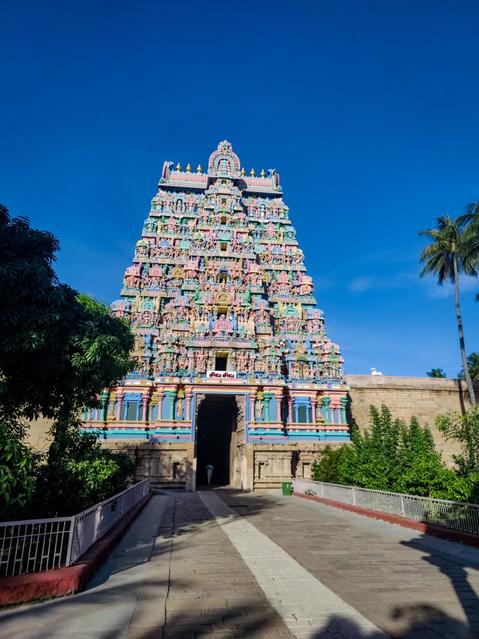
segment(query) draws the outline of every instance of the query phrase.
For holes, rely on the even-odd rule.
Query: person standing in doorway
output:
[[[208,485],[212,484],[211,483],[212,475],[214,469],[213,465],[209,464],[206,466],[207,480]]]

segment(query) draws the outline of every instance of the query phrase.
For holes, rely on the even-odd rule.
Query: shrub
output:
[[[14,431],[5,424],[0,424],[0,519],[7,520],[20,518],[22,514],[30,505],[35,489],[35,483],[38,466],[39,458],[23,441],[19,433]]]
[[[67,516],[81,511],[125,489],[129,478],[134,472],[135,464],[126,454],[111,451],[102,447],[97,435],[81,433],[79,429],[80,423],[76,418],[62,422],[58,422],[52,427],[53,440],[48,453],[47,463],[40,468],[36,496],[36,508],[44,516]]]
[[[343,455],[344,447],[338,447],[334,448],[328,444],[321,453],[321,457],[313,462],[312,467],[312,478],[317,481],[321,481],[335,483],[338,481],[338,467],[342,453]]]
[[[461,415],[457,414],[451,414],[440,416],[436,418],[436,425],[441,432],[445,435],[446,439],[458,441],[462,446],[462,451],[459,455],[455,455],[454,459],[461,474],[475,473],[479,473],[479,408],[473,408]]]
[[[338,448],[326,447],[318,460],[314,462],[312,469],[312,477],[316,480],[375,489],[454,500],[479,502],[479,472],[475,472],[474,463],[479,453],[474,447],[479,426],[474,415],[460,421],[461,433],[467,432],[466,442],[471,442],[469,452],[463,457],[462,468],[469,469],[467,473],[458,473],[444,465],[441,455],[437,450],[430,430],[426,427],[421,427],[416,418],[411,419],[409,425],[393,418],[388,408],[383,405],[379,411],[372,405],[370,410],[371,420],[370,429],[364,432],[356,428],[352,431],[350,444],[346,444]],[[456,422],[448,421],[452,436],[457,437],[457,427],[452,428]]]

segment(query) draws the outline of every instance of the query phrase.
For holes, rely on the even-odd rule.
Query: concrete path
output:
[[[200,493],[201,499],[215,517],[263,590],[269,602],[280,614],[295,637],[307,638],[320,636],[323,629],[330,624],[331,617],[336,616],[338,620],[334,628],[336,635],[341,636],[343,630],[353,627],[360,632],[379,639],[387,636],[380,630],[326,587],[279,546],[261,532],[246,519],[235,517],[235,512],[224,503],[213,491]]]
[[[297,497],[285,498],[271,494],[253,495],[222,490],[221,496],[228,505],[238,511],[260,531],[277,544],[322,583],[377,626],[392,636],[416,639],[479,637],[479,550],[426,535],[398,526],[361,516]],[[344,621],[345,615],[335,613],[319,637],[329,637],[328,632],[338,620]],[[371,634],[361,632],[353,623],[345,636],[371,639]]]
[[[90,585],[90,589],[72,597],[0,612],[0,639],[67,639],[124,639],[189,639],[195,637],[252,637],[288,639],[293,637],[279,615],[267,601],[260,587],[220,527],[195,493],[173,492],[168,495],[155,495],[136,521],[109,560]]]
[[[344,638],[375,639],[388,635],[408,639],[479,637],[479,551],[297,498],[266,494],[247,494],[224,490],[192,494],[176,491],[154,496],[100,572],[96,575],[88,590],[73,597],[0,611],[0,639],[66,638],[87,639],[229,637],[336,639]]]

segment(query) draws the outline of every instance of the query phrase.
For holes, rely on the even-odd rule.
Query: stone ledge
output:
[[[451,529],[406,518],[361,507],[311,495],[294,493],[294,496],[315,501],[319,503],[365,516],[395,524],[424,533],[433,535],[447,540],[465,544],[470,546],[479,547],[479,535],[457,531]]]
[[[113,548],[120,540],[134,520],[150,499],[150,493],[134,508],[129,512],[105,535],[99,540],[73,565],[53,570],[10,577],[0,578],[0,606],[22,603],[73,594],[81,590],[105,561]]]
[[[451,391],[456,392],[461,389],[463,393],[467,393],[467,388],[465,382],[456,378],[437,378],[421,377],[399,376],[375,375],[347,375],[346,379],[349,387],[353,390],[363,388],[378,388],[385,387],[389,390],[395,389],[399,390],[404,389],[415,389],[441,391]],[[479,392],[479,383],[474,381],[475,392]]]

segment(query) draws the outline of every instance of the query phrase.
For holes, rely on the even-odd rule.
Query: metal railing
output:
[[[71,565],[102,537],[129,511],[148,495],[150,490],[150,480],[144,480],[100,503],[72,517],[0,522],[0,577],[11,576],[48,570]]]
[[[459,531],[479,535],[479,505],[461,502],[361,488],[321,482],[305,479],[293,479],[294,493],[315,496],[384,513],[392,514],[401,517]]]

